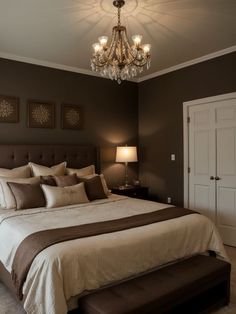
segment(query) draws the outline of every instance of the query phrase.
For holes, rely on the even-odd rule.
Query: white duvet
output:
[[[64,314],[68,312],[67,303],[72,297],[139,274],[173,261],[211,250],[215,251],[222,259],[227,259],[220,237],[213,223],[206,217],[197,214],[193,214],[179,218],[113,233],[69,241],[54,245],[41,252],[35,259],[28,274],[23,291],[25,295],[24,307],[27,313],[34,314]],[[17,247],[26,236],[37,231],[83,224],[100,221],[110,220],[157,210],[167,207],[166,204],[128,198],[121,196],[111,195],[108,199],[93,202],[86,204],[54,209],[31,209],[23,211],[0,210],[0,260],[10,273],[11,267]]]

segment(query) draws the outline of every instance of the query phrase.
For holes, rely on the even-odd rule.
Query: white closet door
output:
[[[215,178],[216,164],[215,153],[216,149],[215,144],[215,132],[214,109],[208,104],[194,106],[189,108],[189,115],[190,119],[189,128],[189,165],[190,169],[189,178],[189,208],[196,209],[203,214],[215,221],[215,209],[216,205],[215,192]]]
[[[236,246],[236,99],[232,99],[215,103],[216,135],[217,168],[216,176],[217,202],[217,224],[225,244]]]

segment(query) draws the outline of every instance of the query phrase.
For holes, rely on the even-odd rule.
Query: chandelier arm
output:
[[[147,63],[147,61],[141,64],[137,64],[134,62],[133,64],[137,67],[141,68],[145,66]]]
[[[107,62],[106,61],[102,62],[98,60],[97,60],[95,64],[96,66],[100,67],[104,67],[105,66]]]
[[[103,67],[107,64],[111,64],[112,65],[109,61],[111,58],[113,48],[115,41],[113,40],[114,36],[114,33],[113,35],[111,45],[109,49],[109,50],[107,57],[104,52],[103,56],[104,60],[103,62],[97,58],[96,57],[97,64],[99,67]]]
[[[127,48],[124,50],[127,50],[127,55],[126,59],[129,59],[129,55],[131,55],[131,56],[134,61],[135,58],[131,51],[131,49],[130,45],[128,41],[126,28],[124,28],[124,34],[123,38],[124,38],[123,44],[124,48]],[[125,64],[128,65],[131,63],[132,63],[132,59],[131,62]]]
[[[133,62],[136,66],[140,66],[140,67],[145,65],[148,61],[150,58],[151,57],[144,58],[146,57],[142,57],[142,59],[140,60],[136,58]]]
[[[138,67],[143,67],[147,62],[150,58],[151,57],[143,58],[140,60],[136,59],[138,58],[134,56],[134,55],[130,53],[130,54],[132,57],[131,61],[129,63],[119,62],[122,63],[124,65],[130,66],[129,65],[133,64]],[[102,67],[107,64],[109,64],[113,66],[114,64],[112,63],[112,59],[106,57],[106,60],[103,62],[96,58],[96,65],[100,67]]]
[[[130,55],[132,56],[133,60],[132,62],[136,60],[137,57],[132,53],[132,49],[128,40],[127,32],[125,28],[125,38],[128,49]]]
[[[129,48],[129,52],[132,58],[131,62],[127,65],[131,65],[132,63],[136,66],[143,67],[147,62],[149,58],[150,60],[150,57],[144,58],[146,57],[142,57],[142,59],[140,60],[138,60],[137,56],[135,56],[132,52],[132,50],[130,46],[128,41],[127,40],[127,44]],[[137,62],[140,64],[135,63]]]
[[[143,64],[138,64],[135,62],[136,60],[137,59],[133,60],[126,64],[128,65],[128,66],[133,64],[134,65],[138,67],[142,67],[148,62],[141,63]]]
[[[114,47],[116,42],[115,40],[116,36],[116,32],[114,28],[113,30],[112,39],[111,38],[111,43],[107,57],[107,61],[108,61],[110,60],[115,48]]]

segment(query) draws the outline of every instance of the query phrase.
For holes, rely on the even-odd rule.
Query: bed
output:
[[[55,244],[45,249],[36,256],[31,266],[23,287],[23,305],[27,313],[37,314],[41,313],[56,314],[64,314],[77,307],[78,298],[86,294],[140,275],[166,265],[197,254],[204,254],[208,251],[214,251],[219,258],[227,259],[220,237],[213,223],[205,217],[196,213],[168,220],[119,231],[91,236]],[[40,208],[23,211],[0,210],[0,272],[1,280],[14,292],[10,278],[11,268],[16,251],[22,241],[28,236],[38,231],[47,230],[114,220],[163,210],[168,206],[164,204],[125,197],[111,194],[107,199],[94,201],[87,204],[83,204],[50,209]],[[92,146],[40,145],[0,145],[0,167],[11,169],[26,164],[30,161],[48,166],[67,161],[69,167],[80,168],[93,164],[98,165],[96,149]]]

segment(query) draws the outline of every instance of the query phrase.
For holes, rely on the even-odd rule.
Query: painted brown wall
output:
[[[86,75],[79,74],[18,62],[2,59],[0,59],[0,94],[20,97],[20,122],[16,124],[0,124],[0,143],[45,144],[94,144],[102,149],[101,168],[111,185],[115,185],[122,182],[124,173],[124,168],[122,165],[114,164],[114,147],[118,144],[131,144],[136,145],[138,142],[138,88],[136,83],[129,82],[125,82],[120,85],[109,80]],[[27,116],[26,105],[28,99],[36,99],[46,101],[51,101],[56,103],[56,129],[33,129],[27,128]],[[85,115],[85,121],[84,130],[79,131],[63,130],[60,127],[60,104],[63,102],[74,104],[78,104],[84,107]],[[131,168],[132,176],[137,177],[137,165]]]
[[[160,201],[166,202],[168,196],[172,197],[174,204],[183,205],[183,102],[187,101],[236,91],[236,53],[232,53],[227,55],[204,62],[143,82],[139,84],[139,135],[141,159],[139,171],[141,182],[151,188],[151,193],[157,195]],[[176,161],[171,163],[170,159],[171,152],[176,154]]]
[[[138,144],[138,122],[139,124],[140,154],[140,181],[151,188],[151,193],[158,196],[159,200],[166,202],[167,196],[171,196],[175,204],[183,205],[183,169],[182,102],[190,100],[236,91],[236,52],[228,55],[214,59],[152,79],[139,84],[125,82],[119,85],[112,81],[95,77],[42,67],[8,60],[0,59],[0,94],[20,96],[20,124],[0,124],[0,143],[49,143],[86,144],[91,143],[101,148],[101,168],[111,186],[122,183],[124,173],[124,169],[122,165],[114,163],[116,145],[125,144],[133,145]],[[27,128],[27,119],[26,104],[28,99],[35,99],[52,101],[56,102],[56,128],[52,130],[34,129]],[[61,130],[60,125],[60,105],[63,102],[83,105],[85,110],[85,130],[79,131]],[[137,164],[132,164],[129,169],[132,178],[137,177]],[[170,162],[170,153],[176,153],[176,162]]]

